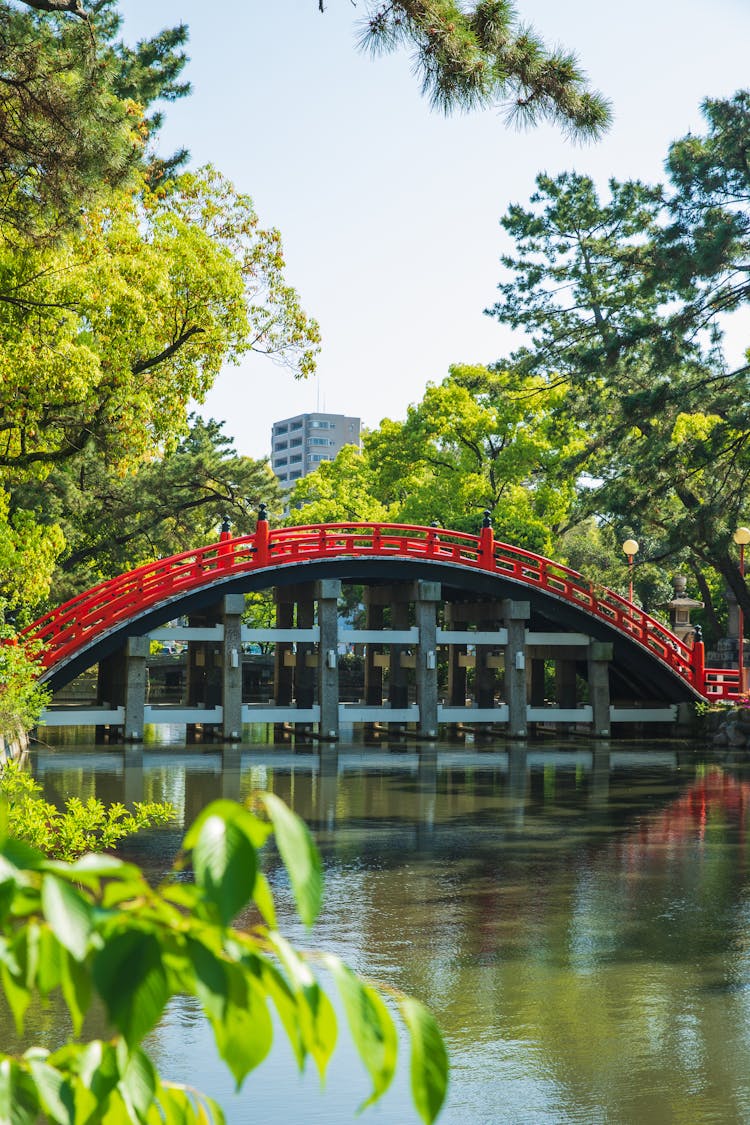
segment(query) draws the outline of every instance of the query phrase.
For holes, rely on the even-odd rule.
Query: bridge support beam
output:
[[[527,723],[526,629],[526,625],[530,615],[530,602],[506,599],[502,603],[502,613],[507,634],[507,641],[505,657],[505,693],[508,706],[508,732],[511,737],[527,737]]]
[[[288,642],[276,642],[274,650],[274,702],[277,707],[291,707],[293,693],[293,668],[294,660],[292,644]],[[294,623],[295,596],[291,587],[276,587],[274,591],[276,611],[275,618],[277,629],[293,629]]]
[[[403,709],[409,706],[409,674],[404,658],[408,653],[408,646],[399,644],[390,645],[390,657],[388,687],[388,701],[391,708]],[[409,609],[411,589],[410,584],[396,584],[391,589],[390,614],[392,630],[405,630],[409,628]],[[391,724],[391,730],[398,730],[400,724]]]
[[[451,643],[448,647],[448,675],[447,694],[448,706],[455,708],[460,707],[465,709],[467,688],[466,644]],[[452,603],[445,603],[445,620],[446,628],[450,630],[459,630],[465,627],[465,616],[460,612],[463,608],[460,604]],[[458,724],[452,725],[448,728],[453,734],[457,734],[459,730]]]
[[[339,683],[338,660],[338,601],[341,591],[341,582],[336,579],[323,579],[316,584],[316,592],[320,635],[319,646],[319,692],[320,720],[319,733],[322,738],[335,739],[339,738]]]
[[[381,655],[382,649],[378,652],[378,646],[368,642],[365,651],[364,678],[364,703],[369,706],[381,706],[383,701],[383,667],[382,662],[376,662],[375,655]],[[380,588],[367,586],[364,591],[364,599],[366,614],[366,630],[382,630],[384,623],[384,608]]]
[[[241,619],[245,603],[244,596],[240,594],[231,594],[224,597],[222,601],[223,637],[223,660],[222,695],[223,721],[222,730],[223,738],[228,741],[239,741],[242,735],[242,672]]]
[[[150,647],[149,637],[132,636],[128,638],[126,650],[126,671],[124,701],[124,736],[126,742],[142,741],[144,730],[144,719],[147,690],[147,658]]]
[[[610,703],[609,666],[613,656],[613,643],[592,641],[588,649],[588,665],[589,699],[593,714],[592,729],[595,737],[610,737]]]
[[[416,663],[416,692],[419,709],[419,734],[431,738],[437,737],[438,725],[437,652],[437,603],[441,597],[441,583],[417,581],[415,585],[415,623],[419,631],[419,644]]]
[[[310,709],[314,706],[316,670],[315,666],[314,645],[309,642],[296,642],[296,659],[294,671],[294,697],[297,707],[301,709]],[[314,627],[315,613],[314,589],[311,583],[305,583],[295,588],[297,601],[296,626],[300,629],[310,629]],[[300,734],[309,733],[310,723],[295,723],[295,733]]]

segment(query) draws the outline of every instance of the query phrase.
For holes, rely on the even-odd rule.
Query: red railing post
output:
[[[257,566],[264,566],[268,565],[269,559],[269,537],[270,535],[266,504],[260,503],[256,525],[255,544],[255,561]]]
[[[231,538],[230,522],[228,517],[224,517],[221,527],[219,538],[219,547],[217,551],[220,566],[228,567],[231,563],[233,553],[232,549],[229,545]]]
[[[697,626],[695,631],[691,656],[691,662],[693,673],[693,686],[700,694],[705,696],[705,685],[706,681],[705,672],[705,651],[701,627]]]
[[[485,509],[479,540],[479,559],[482,569],[495,570],[494,551],[494,534],[491,522],[491,512]]]

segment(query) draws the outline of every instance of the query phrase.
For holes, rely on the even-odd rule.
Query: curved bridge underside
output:
[[[263,520],[254,536],[224,539],[217,544],[153,563],[104,583],[66,603],[24,630],[23,636],[43,649],[41,680],[56,690],[123,645],[129,635],[143,635],[178,617],[215,604],[224,594],[243,593],[326,578],[365,584],[422,579],[441,583],[444,600],[510,599],[530,602],[530,630],[579,632],[613,644],[613,689],[634,698],[674,702],[703,698],[702,683],[694,665],[694,652],[663,625],[616,593],[595,585],[567,567],[495,540],[489,527],[479,537],[440,529],[377,524],[331,525],[270,530]]]

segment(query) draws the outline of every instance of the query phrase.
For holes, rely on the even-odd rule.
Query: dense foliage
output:
[[[0,797],[7,805],[7,833],[16,840],[25,841],[51,859],[73,861],[88,852],[112,849],[123,839],[153,825],[168,823],[174,816],[170,805],[158,802],[136,802],[131,812],[119,802],[106,806],[98,798],[91,797],[84,801],[76,797],[66,799],[64,811],[42,798],[42,786],[14,761],[4,765],[0,774]]]
[[[279,931],[270,884],[262,870],[260,851],[273,829],[302,921],[311,926],[321,905],[320,860],[304,824],[273,794],[260,795],[257,814],[224,800],[205,809],[187,833],[173,877],[158,888],[151,887],[138,867],[105,855],[88,854],[70,864],[53,861],[3,831],[0,840],[0,981],[20,1032],[32,997],[61,994],[78,1036],[92,1003],[101,1001],[114,1034],[109,1040],[73,1041],[53,1052],[35,1046],[20,1057],[0,1054],[0,1120],[32,1125],[42,1116],[61,1125],[95,1125],[99,1122],[224,1122],[221,1109],[208,1095],[171,1083],[159,1074],[142,1045],[175,995],[196,997],[212,1027],[217,1049],[239,1086],[272,1048],[272,1009],[301,1069],[309,1057],[322,1077],[336,1044],[337,1028],[333,1007],[315,975],[315,967],[325,970],[339,991],[348,1027],[372,1087],[365,1106],[383,1096],[392,1080],[397,1061],[398,1037],[384,994],[397,1005],[411,1042],[411,1085],[416,1108],[426,1123],[436,1119],[446,1092],[447,1062],[440,1034],[428,1011],[412,998],[359,978],[334,955],[294,949]],[[194,882],[178,877],[187,861],[192,867]]]

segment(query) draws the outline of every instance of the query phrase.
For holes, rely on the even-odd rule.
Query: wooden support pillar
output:
[[[101,660],[98,665],[97,676],[97,704],[112,709],[124,705],[127,661],[127,649],[123,647]],[[113,741],[114,732],[111,727],[97,725],[95,729],[95,743],[100,744],[108,740]]]
[[[401,656],[407,652],[408,646],[394,643],[391,647],[389,674],[389,682],[388,701],[391,708],[406,708],[409,704],[408,679],[408,670],[402,663]],[[404,598],[404,591],[394,586],[391,604],[391,628],[395,630],[405,630],[409,628],[409,604],[408,597]]]
[[[538,658],[529,658],[527,661],[528,677],[528,687],[527,687],[529,702],[532,707],[543,707],[545,703],[545,660]]]
[[[223,636],[222,655],[222,732],[224,740],[239,741],[242,735],[242,669],[241,620],[245,605],[245,600],[243,594],[231,594],[225,596],[222,601]]]
[[[465,707],[466,703],[467,679],[467,668],[461,658],[466,656],[466,644],[449,644],[448,649],[448,705],[452,707]],[[447,602],[445,608],[446,628],[454,630],[465,628],[465,620],[460,611],[461,606]]]
[[[418,581],[415,585],[415,620],[419,633],[419,641],[416,663],[416,684],[417,702],[419,706],[419,733],[425,737],[436,738],[438,731],[437,650],[437,603],[441,597],[441,587],[439,583],[424,581]]]
[[[570,659],[555,659],[556,701],[558,706],[567,709],[574,709],[577,705],[577,670],[575,661]]]
[[[589,645],[588,656],[589,701],[593,711],[592,728],[595,737],[610,737],[610,703],[609,666],[613,656],[613,643],[592,641]]]
[[[365,653],[364,684],[365,704],[371,706],[381,706],[383,701],[383,665],[375,662],[375,657],[378,652],[378,646],[367,642]],[[371,630],[382,630],[384,623],[384,607],[381,600],[376,598],[380,591],[366,586],[364,593],[366,616],[366,629]]]
[[[124,726],[125,743],[142,741],[143,737],[147,686],[147,658],[150,646],[149,637],[128,637],[127,644],[127,661],[124,706],[125,711]]]
[[[504,624],[507,631],[507,641],[505,657],[505,691],[509,714],[508,731],[512,737],[527,737],[527,729],[526,658],[525,639],[526,624],[530,615],[530,606],[528,602],[505,599],[502,604]]]
[[[492,646],[482,644],[476,646],[475,683],[475,701],[478,708],[483,709],[493,708],[495,703],[495,692],[497,680],[497,671],[491,664]],[[498,617],[497,610],[494,615],[490,612],[492,607],[482,607],[477,622],[477,631],[490,632],[498,629]]]
[[[341,590],[341,581],[334,579],[323,579],[318,582],[316,587],[318,622],[320,632],[318,681],[319,687],[320,721],[319,732],[322,738],[337,739],[339,735],[339,686],[338,663],[338,600]]]
[[[274,702],[277,707],[291,707],[293,695],[293,663],[290,659],[293,655],[293,645],[289,642],[280,642],[275,644],[274,655]],[[282,629],[292,629],[294,625],[294,599],[290,589],[276,586],[274,593],[276,609],[276,627]]]
[[[298,709],[309,709],[314,705],[316,673],[315,662],[315,645],[311,642],[298,642],[296,648],[296,661],[294,671],[294,697]],[[314,589],[310,582],[295,588],[297,600],[296,625],[301,629],[312,629],[315,621],[315,608]],[[296,733],[302,733],[312,727],[309,722],[295,724]]]

